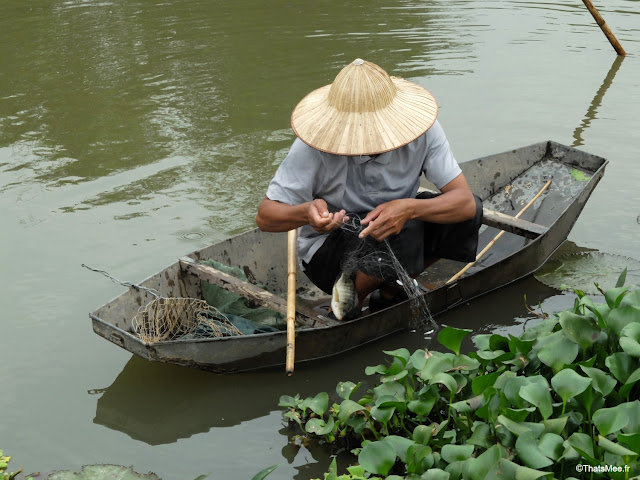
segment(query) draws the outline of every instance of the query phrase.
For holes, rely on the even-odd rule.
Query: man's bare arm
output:
[[[290,205],[266,198],[264,198],[258,208],[256,219],[257,226],[263,231],[276,232],[283,232],[309,224],[319,233],[326,233],[340,227],[346,218],[344,209],[336,213],[330,213],[324,200],[318,199],[297,205]]]

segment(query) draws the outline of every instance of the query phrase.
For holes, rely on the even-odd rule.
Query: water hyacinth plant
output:
[[[298,425],[304,435],[321,441],[343,443],[357,455],[358,464],[339,477],[334,462],[325,479],[385,478],[389,480],[578,479],[631,479],[640,475],[640,292],[638,287],[624,287],[624,273],[615,288],[604,292],[604,302],[597,302],[578,290],[574,307],[542,321],[519,336],[491,334],[476,335],[473,339],[476,349],[466,354],[460,352],[462,341],[472,331],[446,327],[438,333],[438,342],[449,351],[418,350],[412,353],[405,349],[384,352],[391,358],[387,363],[366,368],[366,375],[379,375],[377,385],[360,394],[361,383],[340,382],[335,390],[339,400],[331,404],[327,392],[308,398],[282,396],[279,405],[286,408],[285,418]],[[600,473],[591,467],[615,470]]]

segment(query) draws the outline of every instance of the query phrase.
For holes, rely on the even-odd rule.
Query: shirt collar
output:
[[[359,165],[371,162],[381,163],[385,164],[388,158],[388,155],[385,155],[386,152],[378,155],[365,155],[353,156],[351,157],[355,163]]]

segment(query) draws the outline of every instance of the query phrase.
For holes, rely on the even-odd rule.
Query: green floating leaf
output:
[[[622,349],[629,355],[637,358],[640,357],[640,343],[636,339],[628,337],[621,337],[619,341]]]
[[[631,372],[637,368],[637,360],[634,358],[623,352],[619,352],[611,355],[605,359],[605,364],[609,370],[615,377],[619,381],[624,384],[629,377]]]
[[[460,348],[462,341],[473,330],[465,329],[460,329],[452,327],[447,326],[440,331],[437,336],[438,342],[447,348],[451,350],[458,356],[460,352]]]
[[[594,284],[598,283],[605,291],[616,286],[621,272],[626,268],[627,272],[626,281],[630,284],[640,284],[640,261],[631,258],[600,252],[582,252],[572,254],[562,255],[546,262],[534,275],[537,280],[553,288],[563,290],[570,286],[570,288],[583,290],[587,294],[596,295],[600,292]]]
[[[559,316],[559,321],[564,331],[571,340],[580,345],[583,350],[594,344],[599,338],[601,333],[601,329],[591,317],[579,315],[569,311],[564,311]]]
[[[638,368],[628,377],[624,385],[620,388],[619,392],[622,397],[627,398],[633,388],[638,381],[640,381],[640,368]]]
[[[375,474],[386,476],[395,463],[396,457],[396,450],[391,444],[381,441],[375,441],[365,445],[358,456],[358,462],[368,471]]]
[[[493,373],[482,375],[476,376],[472,381],[472,390],[475,395],[481,395],[488,387],[493,386],[498,378],[502,372],[493,372]]]
[[[328,409],[329,405],[329,398],[327,392],[320,392],[314,397],[308,401],[307,405],[312,411],[318,415],[322,416]]]
[[[395,407],[381,407],[375,406],[370,410],[371,417],[377,421],[385,424],[388,423],[391,418],[395,412]]]
[[[623,429],[624,434],[631,434],[640,433],[640,400],[636,400],[619,405],[626,409],[629,418],[629,422]]]
[[[87,465],[82,467],[81,472],[61,471],[55,472],[48,476],[49,480],[111,480],[115,478],[119,480],[161,480],[154,473],[142,474],[138,474],[129,467],[114,465]]]
[[[490,477],[487,476],[492,467],[499,462],[502,457],[502,451],[498,445],[494,445],[476,458],[471,458],[467,460],[467,466],[469,474],[468,477],[472,480],[483,480]]]
[[[467,443],[485,448],[489,448],[492,444],[491,439],[491,427],[487,423],[481,422],[476,422],[474,431],[467,441]]]
[[[558,460],[562,456],[564,448],[563,445],[564,439],[560,435],[552,433],[546,433],[541,436],[538,442],[538,447],[543,454],[553,460]]]
[[[347,466],[347,471],[354,477],[364,477],[366,473],[366,471],[363,466],[357,465],[353,465],[348,467]],[[334,456],[334,460],[335,462],[335,458]]]
[[[450,480],[450,474],[443,470],[435,468],[430,469],[421,476],[420,475],[420,480]]]
[[[549,418],[553,412],[552,399],[547,385],[539,383],[531,383],[520,388],[519,393],[520,397],[537,407],[544,419]]]
[[[300,402],[299,394],[294,397],[292,397],[288,395],[282,395],[280,398],[278,406],[282,407],[286,407],[295,408]]]
[[[617,437],[618,443],[619,443],[632,450],[636,453],[640,455],[640,433],[635,433],[633,434],[619,434]]]
[[[640,306],[640,288],[636,288],[628,292],[622,299],[619,306],[624,306],[631,305]]]
[[[454,377],[446,373],[439,373],[434,375],[430,382],[432,384],[439,383],[444,385],[449,391],[453,393],[457,392],[458,385]]]
[[[607,452],[624,457],[626,456],[635,457],[639,455],[631,450],[600,435],[598,438],[598,444],[601,448]]]
[[[362,386],[362,382],[355,384],[349,380],[345,382],[339,382],[336,388],[336,392],[340,398],[344,399],[342,400],[350,399],[353,394]]]
[[[591,177],[590,177],[584,172],[575,168],[571,168],[571,176],[576,180],[581,182],[585,182],[589,180],[590,180]]]
[[[340,422],[346,422],[348,418],[356,412],[367,410],[363,406],[351,400],[348,399],[343,401],[340,405],[339,413],[338,418]]]
[[[326,435],[332,432],[335,422],[334,417],[330,417],[326,422],[322,419],[318,418],[313,418],[309,420],[305,426],[305,432],[313,434],[320,436]]]
[[[605,299],[608,306],[612,309],[616,308],[620,306],[625,296],[628,292],[630,287],[617,287],[615,288],[607,289],[605,293]]]
[[[516,473],[515,480],[536,480],[544,477],[548,479],[553,478],[553,472],[541,471],[522,466],[518,466]]]
[[[400,436],[395,435],[391,435],[384,438],[383,441],[389,444],[394,448],[396,455],[402,462],[407,463],[407,453],[410,447],[416,444],[415,440],[410,439]]]
[[[396,359],[401,363],[403,367],[406,367],[411,355],[408,349],[404,348],[400,348],[392,351],[382,351],[386,354],[392,356]]]
[[[410,363],[415,369],[419,371],[423,369],[426,363],[427,359],[427,353],[424,349],[419,349],[412,354],[410,358]]]
[[[526,401],[520,394],[520,389],[525,386],[531,383],[530,379],[526,377],[522,376],[518,376],[513,378],[505,384],[504,389],[504,394],[509,403],[516,409],[521,409],[527,407]]]
[[[551,367],[554,371],[558,371],[566,365],[572,364],[579,352],[579,346],[568,338],[562,329],[538,340],[536,345],[538,357],[544,364]]]
[[[272,472],[279,466],[277,465],[273,465],[273,466],[266,468],[262,470],[252,477],[252,480],[263,480]]]
[[[517,436],[525,434],[528,432],[533,432],[535,438],[539,437],[544,431],[544,426],[543,424],[527,422],[516,422],[510,419],[503,415],[499,415],[497,419],[500,425],[501,425],[511,432]]]
[[[427,381],[429,380],[438,373],[449,371],[453,368],[453,363],[455,359],[455,355],[448,353],[434,352],[427,360],[419,375],[423,380]]]
[[[530,431],[519,436],[516,442],[516,450],[519,456],[525,464],[527,466],[533,469],[537,469],[544,468],[553,464],[554,462],[542,452],[538,446],[537,440],[532,432]]]
[[[606,322],[607,326],[618,335],[620,336],[623,330],[632,323],[640,323],[640,306],[627,305],[612,309]]]
[[[602,408],[596,411],[593,416],[593,422],[601,435],[607,435],[619,431],[627,425],[629,421],[629,417],[627,413],[627,408],[625,404],[621,404],[617,406],[609,408]]]
[[[479,335],[475,335],[472,339],[475,346],[476,346],[477,350],[490,350],[490,338],[493,334],[477,334]]]
[[[594,446],[591,437],[587,434],[576,432],[571,435],[568,440],[569,445],[575,449],[581,456],[593,464],[597,461],[594,454]]]
[[[558,435],[561,435],[566,425],[569,418],[568,416],[564,416],[564,417],[548,419],[543,421],[544,429],[544,434],[551,433]]]
[[[428,415],[431,411],[436,402],[437,398],[436,396],[429,396],[425,398],[421,397],[415,400],[410,401],[407,405],[407,408],[412,412],[418,415],[424,416]]]
[[[381,384],[374,388],[374,393],[376,397],[389,396],[393,397],[399,401],[405,401],[406,397],[406,388],[401,384],[397,382],[386,382]]]
[[[600,369],[583,366],[581,364],[580,368],[590,377],[592,381],[592,385],[595,390],[599,392],[605,397],[611,393],[615,387],[617,383],[615,379]]]
[[[592,382],[590,378],[585,378],[574,371],[570,369],[563,369],[551,379],[551,385],[565,403],[571,398],[576,396],[583,392]]]
[[[474,445],[457,445],[449,444],[442,447],[441,454],[443,459],[448,463],[452,463],[458,461],[463,461],[471,457],[475,449]]]
[[[413,439],[416,443],[424,445],[428,445],[430,440],[432,436],[432,427],[425,425],[417,425],[413,432]]]

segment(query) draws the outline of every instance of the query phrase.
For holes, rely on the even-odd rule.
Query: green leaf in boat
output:
[[[571,170],[571,176],[578,181],[583,182],[589,181],[591,177],[587,176],[583,171],[573,168]]]

